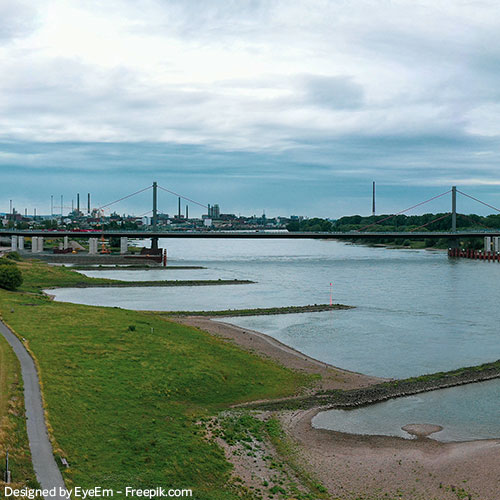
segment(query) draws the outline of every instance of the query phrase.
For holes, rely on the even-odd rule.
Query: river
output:
[[[403,250],[375,248],[335,241],[295,240],[169,240],[163,243],[168,250],[169,264],[205,266],[199,270],[139,271],[92,271],[85,274],[118,279],[249,279],[256,284],[171,288],[151,288],[93,289],[67,289],[51,290],[57,300],[93,305],[115,306],[141,310],[210,310],[328,303],[331,281],[334,302],[357,306],[351,310],[300,314],[227,318],[228,322],[266,333],[311,356],[336,366],[376,376],[401,378],[477,364],[500,359],[499,325],[500,321],[500,264],[462,259],[452,261],[443,251]]]

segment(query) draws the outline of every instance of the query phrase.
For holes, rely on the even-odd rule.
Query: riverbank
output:
[[[77,288],[123,288],[160,287],[172,287],[195,286],[207,286],[230,285],[242,285],[255,283],[253,281],[247,280],[237,280],[239,279],[225,280],[220,279],[218,280],[169,280],[147,281],[125,281],[109,280],[104,283],[82,282],[75,282],[64,286],[58,285],[47,287],[44,289],[48,290],[66,287]]]
[[[162,266],[157,264],[153,265],[145,264],[146,265],[133,264],[129,265],[111,264],[104,265],[102,264],[96,264],[94,265],[70,265],[70,269],[78,271],[84,270],[89,271],[110,271],[121,270],[134,271],[153,270],[157,271],[162,270],[162,271],[175,270],[194,270],[207,269],[203,266],[196,266],[174,265]]]
[[[497,500],[500,489],[500,440],[486,440],[455,443],[442,443],[423,437],[411,440],[385,436],[359,436],[312,428],[311,421],[318,409],[280,412],[280,420],[286,433],[293,438],[299,447],[302,459],[311,468],[333,497],[344,500],[363,499],[400,498],[408,500],[455,500],[460,499]]]
[[[347,500],[379,500],[383,498],[400,498],[408,500],[455,500],[460,499],[497,500],[500,486],[500,440],[486,440],[456,443],[443,443],[427,438],[424,431],[411,440],[393,437],[350,435],[311,427],[311,420],[324,406],[345,408],[378,402],[390,398],[500,377],[500,361],[461,369],[402,380],[386,381],[346,371],[312,359],[264,334],[202,317],[191,317],[174,319],[235,342],[239,346],[270,358],[287,367],[321,375],[322,379],[318,385],[310,386],[309,395],[238,405],[236,412],[245,408],[257,410],[256,417],[263,420],[279,419],[283,433],[282,439],[287,445],[277,450],[271,436],[262,445],[262,455],[272,457],[271,462],[280,463],[311,476],[327,489],[332,498]],[[226,445],[227,457],[235,466],[236,473],[242,476],[248,484],[258,485],[257,477],[267,477],[272,469],[261,459],[245,458],[244,454],[233,455],[234,450]],[[293,410],[304,404],[307,409]]]
[[[318,391],[323,391],[337,389],[345,390],[362,388],[379,383],[384,379],[369,376],[332,366],[308,356],[294,349],[263,333],[214,320],[208,317],[194,316],[170,318],[176,322],[193,327],[232,342],[246,350],[254,353],[262,357],[268,358],[287,368],[311,374],[317,376],[308,391],[309,395]]]

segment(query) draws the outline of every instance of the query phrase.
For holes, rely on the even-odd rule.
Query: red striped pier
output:
[[[468,249],[450,248],[448,251],[448,256],[455,258],[465,258],[478,260],[482,260],[494,262],[500,262],[500,252],[488,251],[484,251]]]

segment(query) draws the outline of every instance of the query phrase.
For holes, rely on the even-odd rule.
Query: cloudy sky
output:
[[[449,189],[452,184],[499,207],[500,201],[500,8],[497,0],[222,0],[106,0],[0,0],[0,212],[8,210],[10,198],[19,211],[50,212],[50,195],[69,206],[77,194],[91,192],[95,207],[159,181],[160,185],[204,203],[219,203],[225,213],[325,216],[370,212],[371,181],[377,181],[379,212],[394,212]],[[146,193],[116,205],[118,213],[148,211],[151,195]],[[159,208],[173,214],[176,198],[162,193]],[[462,211],[486,213],[462,198],[459,207]],[[428,211],[448,210],[449,200],[444,198],[429,207]],[[198,215],[202,210],[192,205],[190,214]]]

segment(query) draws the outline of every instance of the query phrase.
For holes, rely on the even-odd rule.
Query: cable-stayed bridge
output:
[[[158,190],[174,195],[180,199],[207,209],[209,206],[163,187],[154,182],[153,184],[99,207],[101,211],[132,197],[147,191],[152,190],[152,208],[141,216],[152,214],[151,225],[143,230],[90,230],[86,231],[62,230],[55,231],[36,229],[25,230],[13,229],[0,229],[0,235],[11,236],[13,249],[24,247],[24,238],[28,237],[40,239],[46,238],[50,239],[59,238],[72,238],[96,240],[98,238],[118,237],[124,239],[151,239],[153,251],[158,249],[158,240],[173,238],[196,239],[220,239],[224,238],[241,239],[331,239],[348,240],[363,239],[368,240],[384,238],[395,240],[400,239],[448,239],[450,248],[456,248],[461,238],[490,238],[494,244],[496,253],[500,251],[499,245],[500,229],[483,228],[457,231],[457,193],[500,213],[500,209],[486,202],[459,190],[455,187],[412,206],[374,222],[356,231],[342,232],[295,232],[264,230],[242,231],[226,231],[209,229],[185,230],[181,231],[158,229]],[[382,223],[443,197],[451,193],[451,211],[437,217],[425,224],[409,231],[383,231]],[[450,217],[450,230],[432,231],[432,224]]]

